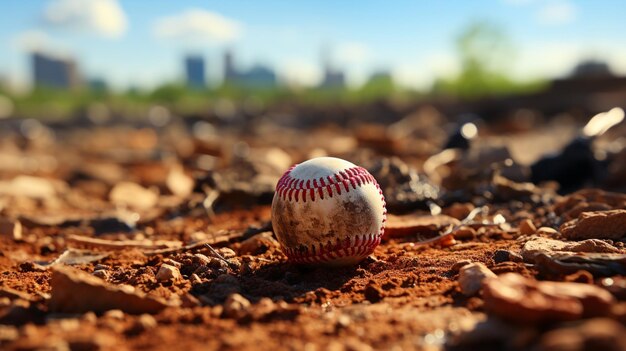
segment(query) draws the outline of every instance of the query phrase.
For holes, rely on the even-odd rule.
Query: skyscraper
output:
[[[250,87],[271,87],[276,86],[277,80],[275,72],[269,67],[259,64],[254,66],[248,70],[237,70],[235,66],[234,57],[231,51],[226,51],[224,54],[224,83],[233,84]]]
[[[80,79],[75,61],[70,59],[56,58],[42,53],[36,52],[32,54],[33,80],[34,86],[39,87],[45,87],[65,89],[74,89],[80,86]]]
[[[326,88],[341,88],[345,87],[345,76],[343,72],[334,68],[330,56],[330,51],[326,46],[322,50],[322,62],[324,69],[324,76],[322,81],[319,87]]]
[[[185,68],[187,84],[190,88],[194,88],[199,89],[206,87],[205,70],[205,65],[204,58],[200,56],[187,56],[185,59]]]
[[[232,52],[230,50],[226,50],[224,54],[224,66],[223,79],[225,83],[235,81],[237,77],[237,73],[234,67],[234,61]]]

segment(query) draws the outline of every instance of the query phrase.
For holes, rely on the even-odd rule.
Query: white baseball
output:
[[[372,175],[366,170],[342,159],[330,157],[322,157],[312,159],[292,167],[282,176],[277,185],[272,205],[272,222],[274,231],[285,253],[291,261],[298,263],[325,263],[333,265],[346,265],[356,263],[371,254],[380,242],[383,234],[386,217],[385,201],[381,189]]]

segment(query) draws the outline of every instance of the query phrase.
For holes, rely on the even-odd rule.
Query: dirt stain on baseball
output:
[[[348,233],[355,236],[375,233],[373,226],[375,215],[371,207],[364,200],[350,197],[343,200],[329,200],[333,202],[332,208],[328,211],[323,211],[317,206],[313,206],[309,203],[293,203],[286,201],[274,200],[275,214],[273,221],[275,231],[282,234],[278,239],[284,246],[293,248],[305,243],[334,243],[343,238],[338,238],[336,233]]]

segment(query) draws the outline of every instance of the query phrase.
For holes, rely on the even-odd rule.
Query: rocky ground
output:
[[[329,127],[301,130],[265,125],[243,132],[200,121],[190,126],[175,123],[159,128],[119,126],[51,129],[32,120],[5,127],[0,143],[0,348],[14,350],[230,349],[235,350],[442,350],[626,350],[626,201],[623,163],[610,164],[606,182],[592,184],[616,190],[585,189],[559,196],[554,181],[537,186],[527,182],[529,165],[512,161],[524,158],[536,159],[541,153],[562,145],[576,130],[560,126],[556,137],[552,126],[526,134],[498,135],[488,130],[469,147],[438,153],[447,135],[429,114],[402,122],[415,128],[397,125],[387,128],[371,126],[348,130]],[[270,204],[277,179],[292,163],[328,153],[367,167],[383,186],[390,213],[385,239],[372,255],[355,267],[335,268],[290,265],[273,235],[270,218]],[[606,146],[620,139],[616,133],[598,142]],[[514,143],[505,148],[502,138]]]

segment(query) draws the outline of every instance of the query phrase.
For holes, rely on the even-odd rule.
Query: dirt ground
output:
[[[28,134],[6,132],[0,141],[0,348],[10,350],[185,350],[208,349],[241,350],[524,350],[619,350],[625,347],[623,327],[626,322],[625,237],[626,195],[587,189],[571,195],[557,195],[550,184],[543,187],[501,179],[492,174],[481,180],[466,176],[459,187],[455,167],[464,167],[463,160],[443,166],[437,186],[448,184],[448,197],[433,198],[441,214],[422,198],[407,203],[402,178],[376,171],[377,163],[394,155],[423,174],[425,160],[439,142],[438,138],[401,142],[384,150],[391,142],[324,128],[304,133],[268,129],[244,137],[228,131],[213,132],[209,125],[197,124],[190,131],[172,125],[166,129],[119,127],[52,129],[38,125]],[[385,188],[391,213],[385,239],[372,255],[354,267],[301,266],[289,263],[272,233],[270,204],[276,180],[291,164],[323,154],[336,155],[367,166]],[[525,277],[528,300],[512,298],[497,277],[513,272]],[[541,239],[570,243],[588,239],[592,249],[565,249],[557,255]],[[589,230],[583,227],[582,213],[607,215]],[[539,282],[571,282],[574,286],[558,286],[550,294],[532,284]],[[562,317],[557,307],[567,301],[582,311]],[[541,255],[533,256],[527,244],[534,239],[543,244]],[[482,209],[474,219],[465,219],[475,208]],[[561,225],[572,220],[573,231],[565,231]],[[601,290],[585,291],[581,284]]]

